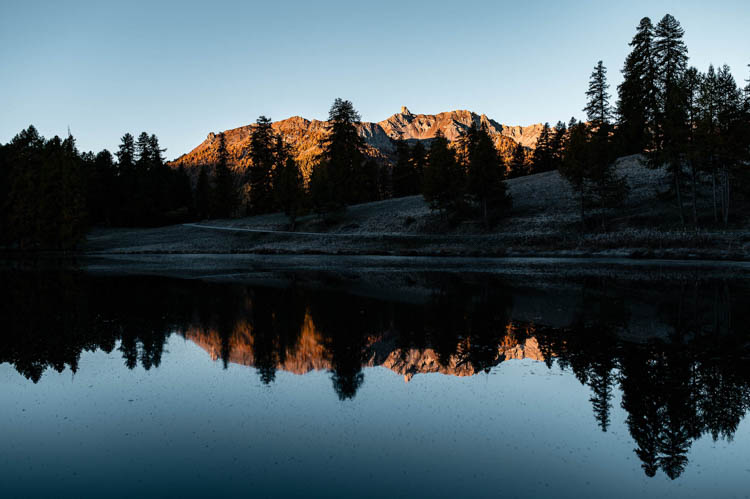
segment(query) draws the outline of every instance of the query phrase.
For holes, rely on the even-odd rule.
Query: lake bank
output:
[[[750,235],[743,232],[664,232],[647,229],[597,234],[501,233],[479,234],[423,234],[323,232],[319,233],[278,231],[225,225],[213,220],[210,224],[192,224],[146,229],[96,229],[90,234],[82,251],[85,255],[170,254],[254,254],[309,255],[483,257],[614,258],[745,261],[750,261]]]

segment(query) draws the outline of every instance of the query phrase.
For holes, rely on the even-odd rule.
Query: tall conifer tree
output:
[[[365,144],[357,129],[357,124],[362,120],[350,101],[336,98],[329,112],[328,133],[319,145],[322,151],[312,172],[310,181],[311,196],[318,212],[328,213],[342,209],[348,204],[356,203],[365,198],[364,186],[367,176],[363,175],[364,151]]]
[[[257,120],[250,139],[250,155],[252,163],[248,171],[249,181],[249,197],[250,201],[247,212],[256,214],[269,212],[273,209],[272,187],[273,169],[276,162],[275,155],[275,149],[276,143],[275,134],[271,126],[271,119],[261,115]]]
[[[665,166],[672,175],[672,187],[675,192],[681,226],[685,224],[682,190],[683,178],[683,162],[688,131],[686,126],[687,120],[686,101],[682,84],[684,72],[687,68],[687,49],[683,41],[684,31],[679,22],[671,15],[667,13],[657,25],[655,30],[654,55],[657,72],[658,106],[659,110],[656,121],[655,146],[650,158],[652,166],[657,167]]]
[[[453,150],[449,146],[449,142],[439,130],[430,147],[427,165],[424,173],[423,188],[423,195],[432,210],[438,210],[443,216],[456,215],[462,209],[465,186],[465,171],[459,163]]]
[[[539,173],[552,170],[554,168],[554,164],[551,137],[551,131],[549,123],[545,123],[539,136],[532,156],[531,173]]]
[[[511,159],[508,165],[507,177],[512,178],[522,176],[527,174],[526,155],[526,150],[522,144],[518,143],[514,149]]]
[[[505,165],[498,156],[497,151],[484,123],[481,127],[472,126],[472,138],[469,144],[469,158],[467,172],[467,194],[478,205],[480,216],[485,227],[489,227],[491,220],[495,219],[510,203],[510,198],[507,193],[504,178]]]
[[[644,17],[640,22],[635,35],[630,43],[632,50],[626,59],[622,70],[623,81],[618,87],[618,99],[617,106],[618,126],[617,130],[619,145],[623,153],[632,154],[641,152],[653,146],[653,135],[655,118],[658,110],[657,106],[656,71],[654,61],[654,27],[649,17]]]
[[[412,156],[411,151],[406,141],[400,140],[396,141],[396,154],[397,158],[392,170],[392,175],[393,197],[400,197],[418,194],[419,190],[419,173],[412,163]]]
[[[221,132],[218,136],[219,142],[217,152],[218,157],[215,167],[215,185],[213,190],[214,198],[213,203],[214,217],[221,218],[227,218],[233,216],[237,203],[237,195],[234,183],[234,179],[228,165],[229,156],[226,146],[225,132]]]

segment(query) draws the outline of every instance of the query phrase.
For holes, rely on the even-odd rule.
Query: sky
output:
[[[510,126],[583,117],[587,82],[594,65],[601,59],[608,68],[612,94],[621,80],[620,70],[639,19],[649,15],[655,24],[667,12],[675,16],[683,26],[691,64],[703,71],[711,64],[729,64],[739,82],[750,74],[750,4],[747,0],[611,1],[501,1],[497,0],[407,1],[207,1],[33,1],[0,0],[0,143],[8,142],[17,132],[33,123],[44,136],[65,135],[69,127],[81,150],[115,150],[123,133],[156,133],[171,159],[197,146],[207,134],[252,123],[261,114],[277,120],[297,115],[312,119],[326,119],[332,101],[338,97],[351,100],[365,121],[381,121],[406,106],[415,114],[468,109]]]

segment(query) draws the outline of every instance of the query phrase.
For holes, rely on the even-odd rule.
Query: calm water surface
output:
[[[197,496],[300,497],[748,497],[750,493],[750,426],[745,417],[750,405],[750,282],[740,274],[638,272],[625,278],[593,276],[563,278],[424,270],[368,273],[288,270],[198,279],[101,273],[33,267],[1,269],[3,327],[0,341],[0,497],[190,497]]]

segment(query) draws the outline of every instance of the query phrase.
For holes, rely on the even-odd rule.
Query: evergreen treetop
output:
[[[606,76],[607,70],[601,59],[596,65],[591,75],[588,89],[586,93],[588,100],[587,104],[584,109],[588,119],[592,126],[597,129],[611,122],[612,112],[609,102],[610,95],[607,91],[609,87]]]

